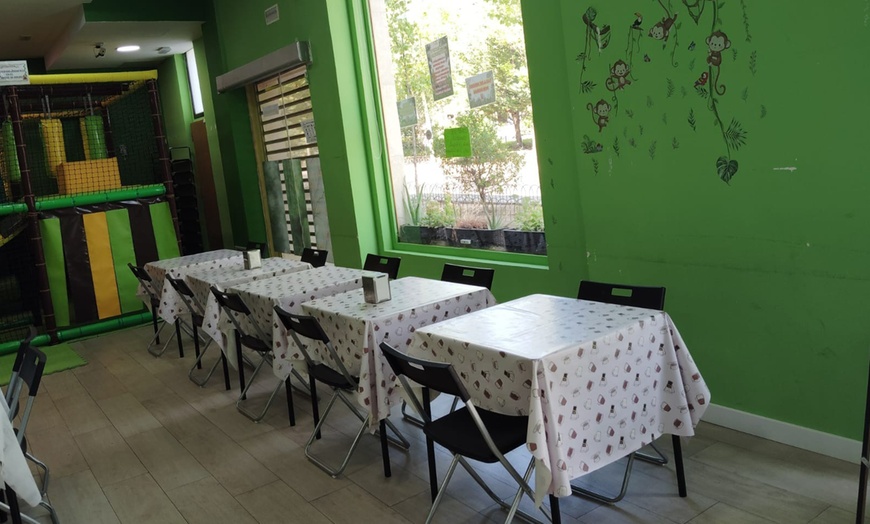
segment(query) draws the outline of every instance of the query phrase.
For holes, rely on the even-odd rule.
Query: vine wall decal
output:
[[[581,144],[582,152],[593,155],[604,152],[613,159],[637,154],[631,151],[643,147],[649,161],[679,152],[685,133],[702,137],[714,133],[722,150],[714,159],[711,171],[728,185],[741,169],[738,157],[739,150],[746,145],[749,134],[741,121],[731,113],[735,103],[747,105],[750,101],[750,88],[733,78],[739,55],[747,56],[744,62],[753,76],[758,72],[758,55],[755,49],[737,48],[736,41],[751,44],[750,17],[747,0],[731,0],[735,11],[724,18],[737,23],[725,27],[722,16],[725,0],[633,0],[632,10],[617,18],[632,16],[624,24],[626,42],[624,49],[614,49],[609,46],[613,31],[610,24],[603,24],[602,17],[611,22],[618,21],[609,4],[603,15],[595,6],[586,6],[581,18],[582,49],[575,60],[580,64],[579,91],[592,122]],[[688,93],[694,89],[712,118],[712,126],[692,107],[686,107]],[[759,103],[757,116],[763,120],[768,114],[767,107]],[[682,104],[684,112],[671,119],[675,104]],[[682,31],[689,44],[680,46],[678,37]],[[624,138],[605,136],[620,129]],[[595,173],[599,167],[598,161],[590,157]],[[667,66],[674,68],[673,74],[662,74]],[[635,117],[637,125],[629,126],[625,124]],[[649,124],[649,132],[644,136],[645,124]],[[596,53],[599,60],[593,63]]]

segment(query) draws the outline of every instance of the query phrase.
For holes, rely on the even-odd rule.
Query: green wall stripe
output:
[[[57,326],[61,327],[70,325],[69,301],[67,297],[67,288],[65,264],[60,225],[60,220],[56,218],[50,218],[39,221],[40,228],[43,241],[43,246],[50,289],[50,293]]]
[[[122,313],[128,313],[141,310],[143,306],[142,302],[136,297],[138,282],[127,266],[128,263],[136,264],[136,255],[134,249],[129,217],[126,209],[106,211],[106,216],[117,284]]]
[[[151,215],[155,241],[156,241],[159,259],[175,258],[180,256],[180,252],[168,202],[161,202],[150,206]]]

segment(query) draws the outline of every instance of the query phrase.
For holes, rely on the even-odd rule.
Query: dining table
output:
[[[274,277],[240,284],[229,287],[225,291],[238,294],[250,310],[251,316],[233,314],[244,331],[256,337],[260,333],[273,348],[273,373],[282,380],[286,379],[293,367],[294,362],[287,357],[287,334],[273,309],[277,305],[292,313],[302,314],[301,304],[308,301],[362,287],[363,270],[326,265],[321,267],[289,273]],[[203,331],[214,340],[224,352],[230,365],[237,368],[237,355],[233,333],[234,326],[226,311],[222,310],[212,293],[206,304],[203,325]]]
[[[379,303],[366,303],[363,290],[359,289],[303,303],[302,308],[305,314],[315,317],[330,340],[340,359],[351,375],[359,377],[358,402],[364,411],[369,414],[369,431],[377,429],[381,420],[389,416],[391,408],[401,399],[397,380],[379,347],[380,342],[386,342],[403,352],[411,343],[417,331],[426,326],[465,315],[495,305],[495,299],[488,288],[416,277],[405,277],[390,282],[390,299]],[[307,347],[312,359],[329,364],[331,360],[325,347],[319,342],[313,342]],[[296,346],[292,346],[286,358],[293,362],[303,358]]]
[[[663,434],[690,437],[710,402],[709,390],[670,316],[662,311],[537,294],[417,329],[407,351],[410,356],[452,364],[465,384],[476,406],[503,414],[529,416],[526,447],[535,458],[535,502],[539,505],[546,496],[564,497],[572,494],[571,480],[586,475],[635,452]]]
[[[151,285],[153,290],[160,301],[157,313],[159,317],[169,324],[174,324],[178,317],[185,314],[187,310],[179,295],[171,285],[166,285],[166,276],[181,278],[188,272],[198,270],[215,270],[228,267],[243,267],[243,255],[240,251],[225,249],[220,249],[196,254],[160,260],[148,263],[143,267],[152,280]],[[144,297],[144,291],[140,290],[139,296]],[[151,303],[145,298],[146,305]]]

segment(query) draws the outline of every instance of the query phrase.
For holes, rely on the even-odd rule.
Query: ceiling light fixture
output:
[[[138,51],[141,47],[137,45],[124,45],[126,46],[121,46],[117,48],[116,47],[116,51],[123,53],[126,53]]]

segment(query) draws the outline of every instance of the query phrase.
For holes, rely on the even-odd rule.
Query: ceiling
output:
[[[82,6],[92,0],[0,0],[0,60],[43,59],[47,71],[61,71],[99,69],[142,69],[154,67],[168,55],[186,52],[193,47],[192,42],[201,36],[201,23],[188,21],[162,21],[96,22],[87,20]],[[131,53],[116,52],[117,46],[138,44],[141,50]],[[105,55],[97,58],[94,46],[101,42],[105,48]],[[171,48],[165,55],[157,51],[162,47]]]

